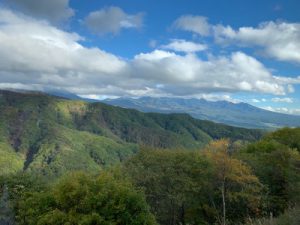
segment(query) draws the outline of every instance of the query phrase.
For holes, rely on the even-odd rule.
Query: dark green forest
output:
[[[300,225],[300,128],[285,128],[270,132],[232,127],[203,120],[197,120],[185,114],[165,114],[145,113],[98,103],[89,103],[53,97],[40,93],[20,93],[0,91],[0,224],[49,225],[56,224],[81,225],[139,225],[143,224],[180,225],[216,224],[225,225]]]

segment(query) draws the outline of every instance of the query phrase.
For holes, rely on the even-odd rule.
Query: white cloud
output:
[[[251,101],[254,103],[260,103],[262,101],[258,99],[252,99]]]
[[[207,49],[207,47],[206,45],[197,43],[184,40],[180,39],[172,39],[170,43],[166,45],[162,45],[161,48],[169,50],[171,50],[179,52],[191,53],[201,51],[203,51]]]
[[[192,32],[196,33],[199,35],[204,36],[208,36],[210,33],[210,28],[211,28],[208,22],[207,23],[207,18],[202,16],[184,15],[180,17],[173,23],[173,26],[174,28]]]
[[[255,103],[265,102],[268,101],[264,98],[260,99],[253,98],[255,99],[250,100]]]
[[[288,97],[284,98],[279,98],[278,97],[270,99],[274,102],[278,102],[289,103],[293,103],[293,99]]]
[[[268,69],[264,67],[261,63],[254,58],[241,52],[236,52],[228,57],[223,56],[209,59],[208,61],[202,60],[193,54],[182,55],[178,55],[174,53],[160,50],[156,50],[149,53],[140,54],[136,56],[133,62],[133,66],[136,71],[135,74],[140,74],[146,79],[166,84],[165,89],[171,88],[182,94],[188,94],[201,90],[205,92],[210,91],[244,91],[268,93],[282,95],[286,94],[287,88],[287,84],[283,84],[274,77]]]
[[[267,56],[274,58],[278,60],[292,62],[300,63],[300,23],[274,22],[270,21],[270,22],[261,23],[258,27],[241,27],[236,30],[229,26],[218,25],[213,27],[214,31],[214,35],[217,43],[226,44],[236,44],[242,46],[253,47],[257,46],[262,48],[262,52]]]
[[[158,96],[193,96],[215,92],[222,93],[230,93],[240,91],[258,92],[283,95],[295,84],[299,83],[297,79],[275,76],[256,59],[241,52],[235,52],[228,56],[211,57],[205,60],[192,53],[184,54],[178,54],[164,50],[155,50],[151,52],[138,54],[132,59],[126,60],[97,48],[88,48],[79,43],[84,39],[77,34],[64,31],[44,22],[17,14],[9,10],[0,9],[0,88],[16,88],[40,90],[50,88],[58,88],[82,95],[99,95],[120,96],[124,95],[137,96],[145,95]]]
[[[289,108],[283,107],[279,107],[275,108],[277,107],[265,106],[267,107],[263,107],[263,109],[270,111],[281,113],[290,114],[296,115],[300,115],[300,109],[296,108]]]
[[[102,35],[108,33],[116,34],[120,32],[122,28],[123,29],[136,28],[140,28],[143,24],[143,13],[131,14],[126,14],[121,8],[112,6],[110,7],[104,8],[97,11],[91,12],[84,20],[84,24],[94,33]]]
[[[300,76],[296,77],[284,77],[280,76],[280,77],[275,76],[275,80],[276,79],[278,83],[285,84],[299,84],[300,80]],[[290,93],[294,91],[294,90],[291,85],[289,88],[289,91]]]
[[[108,95],[96,95],[93,94],[89,95],[79,95],[79,97],[88,99],[99,100],[110,99],[114,99],[119,98],[119,96],[115,96],[111,95],[107,96]]]
[[[173,26],[178,29],[192,32],[199,35],[205,36],[212,35],[215,39],[216,43],[224,45],[237,45],[241,47],[257,47],[263,55],[282,61],[300,63],[300,23],[292,23],[279,21],[279,22],[270,21],[259,24],[257,27],[242,27],[235,29],[230,26],[218,25],[213,25],[208,23],[205,17],[193,15],[185,15],[180,17],[174,22]]]
[[[225,101],[235,103],[240,103],[241,101],[237,99],[232,98],[229,94],[199,94],[194,96],[192,96],[200,99],[204,99],[208,101]]]
[[[74,11],[69,5],[69,0],[3,0],[12,7],[17,9],[30,16],[45,19],[52,22],[56,23],[58,22],[65,21],[74,15]]]
[[[72,86],[93,85],[100,80],[99,85],[110,82],[112,75],[116,76],[126,70],[127,64],[115,56],[96,48],[86,48],[78,43],[83,38],[76,34],[65,32],[50,25],[27,17],[18,15],[8,10],[0,9],[0,82],[9,86],[13,86],[17,83],[29,86],[57,86],[67,88]]]

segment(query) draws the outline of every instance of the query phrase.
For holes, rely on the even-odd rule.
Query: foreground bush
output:
[[[142,194],[134,190],[130,183],[114,178],[109,174],[104,174],[96,178],[80,173],[74,173],[62,179],[49,190],[25,194],[17,205],[17,219],[19,224],[42,225],[76,224],[89,225],[116,225],[120,224],[125,225],[149,225],[156,224],[154,218],[149,211],[146,203]]]

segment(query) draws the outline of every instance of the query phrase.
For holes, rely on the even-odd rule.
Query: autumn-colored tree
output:
[[[135,185],[145,190],[146,198],[151,207],[151,209],[160,224],[169,225],[204,224],[213,224],[215,221],[215,210],[209,205],[208,194],[213,176],[212,171],[212,167],[209,161],[198,151],[163,150],[153,149],[143,149],[134,157],[126,163],[124,169],[131,178]]]
[[[260,200],[259,193],[262,187],[257,177],[252,174],[251,168],[241,161],[232,157],[229,151],[229,141],[224,139],[212,142],[205,148],[204,154],[211,159],[215,169],[214,186],[215,194],[212,198],[212,203],[217,209],[221,208],[222,209],[218,216],[218,222],[223,225],[226,225],[227,220],[234,220],[244,216],[243,214],[255,213],[259,204],[258,204]]]

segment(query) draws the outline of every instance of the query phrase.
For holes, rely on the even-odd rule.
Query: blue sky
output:
[[[249,1],[231,0],[227,1],[213,0],[208,1],[190,0],[186,1],[182,0],[176,0],[154,1],[149,0],[115,1],[104,1],[90,0],[88,5],[85,1],[70,1],[71,6],[78,10],[76,18],[72,22],[72,30],[78,31],[86,37],[93,41],[93,44],[100,46],[104,49],[119,55],[129,58],[140,52],[151,50],[148,45],[150,40],[155,40],[166,43],[171,38],[191,38],[190,34],[178,31],[170,30],[172,23],[181,16],[186,14],[203,16],[208,18],[209,22],[213,24],[217,24],[221,23],[225,25],[229,25],[235,28],[250,26],[257,26],[260,22],[269,21],[283,20],[291,22],[300,22],[299,10],[300,4],[298,0],[290,1],[270,1],[266,0],[262,1]],[[123,9],[126,13],[131,14],[142,12],[145,14],[143,27],[138,30],[123,30],[121,35],[109,35],[99,38],[99,36],[93,35],[81,26],[78,20],[81,20],[92,11],[111,6],[117,6]],[[134,37],[134,46],[133,42]]]
[[[171,1],[129,0],[118,1],[42,0],[0,0],[0,88],[18,88],[34,90],[58,89],[72,92],[82,96],[96,98],[126,96],[163,96],[187,98],[195,97],[216,100],[243,101],[263,108],[286,113],[300,114],[300,2],[296,0],[282,1],[219,1],[175,0]]]

